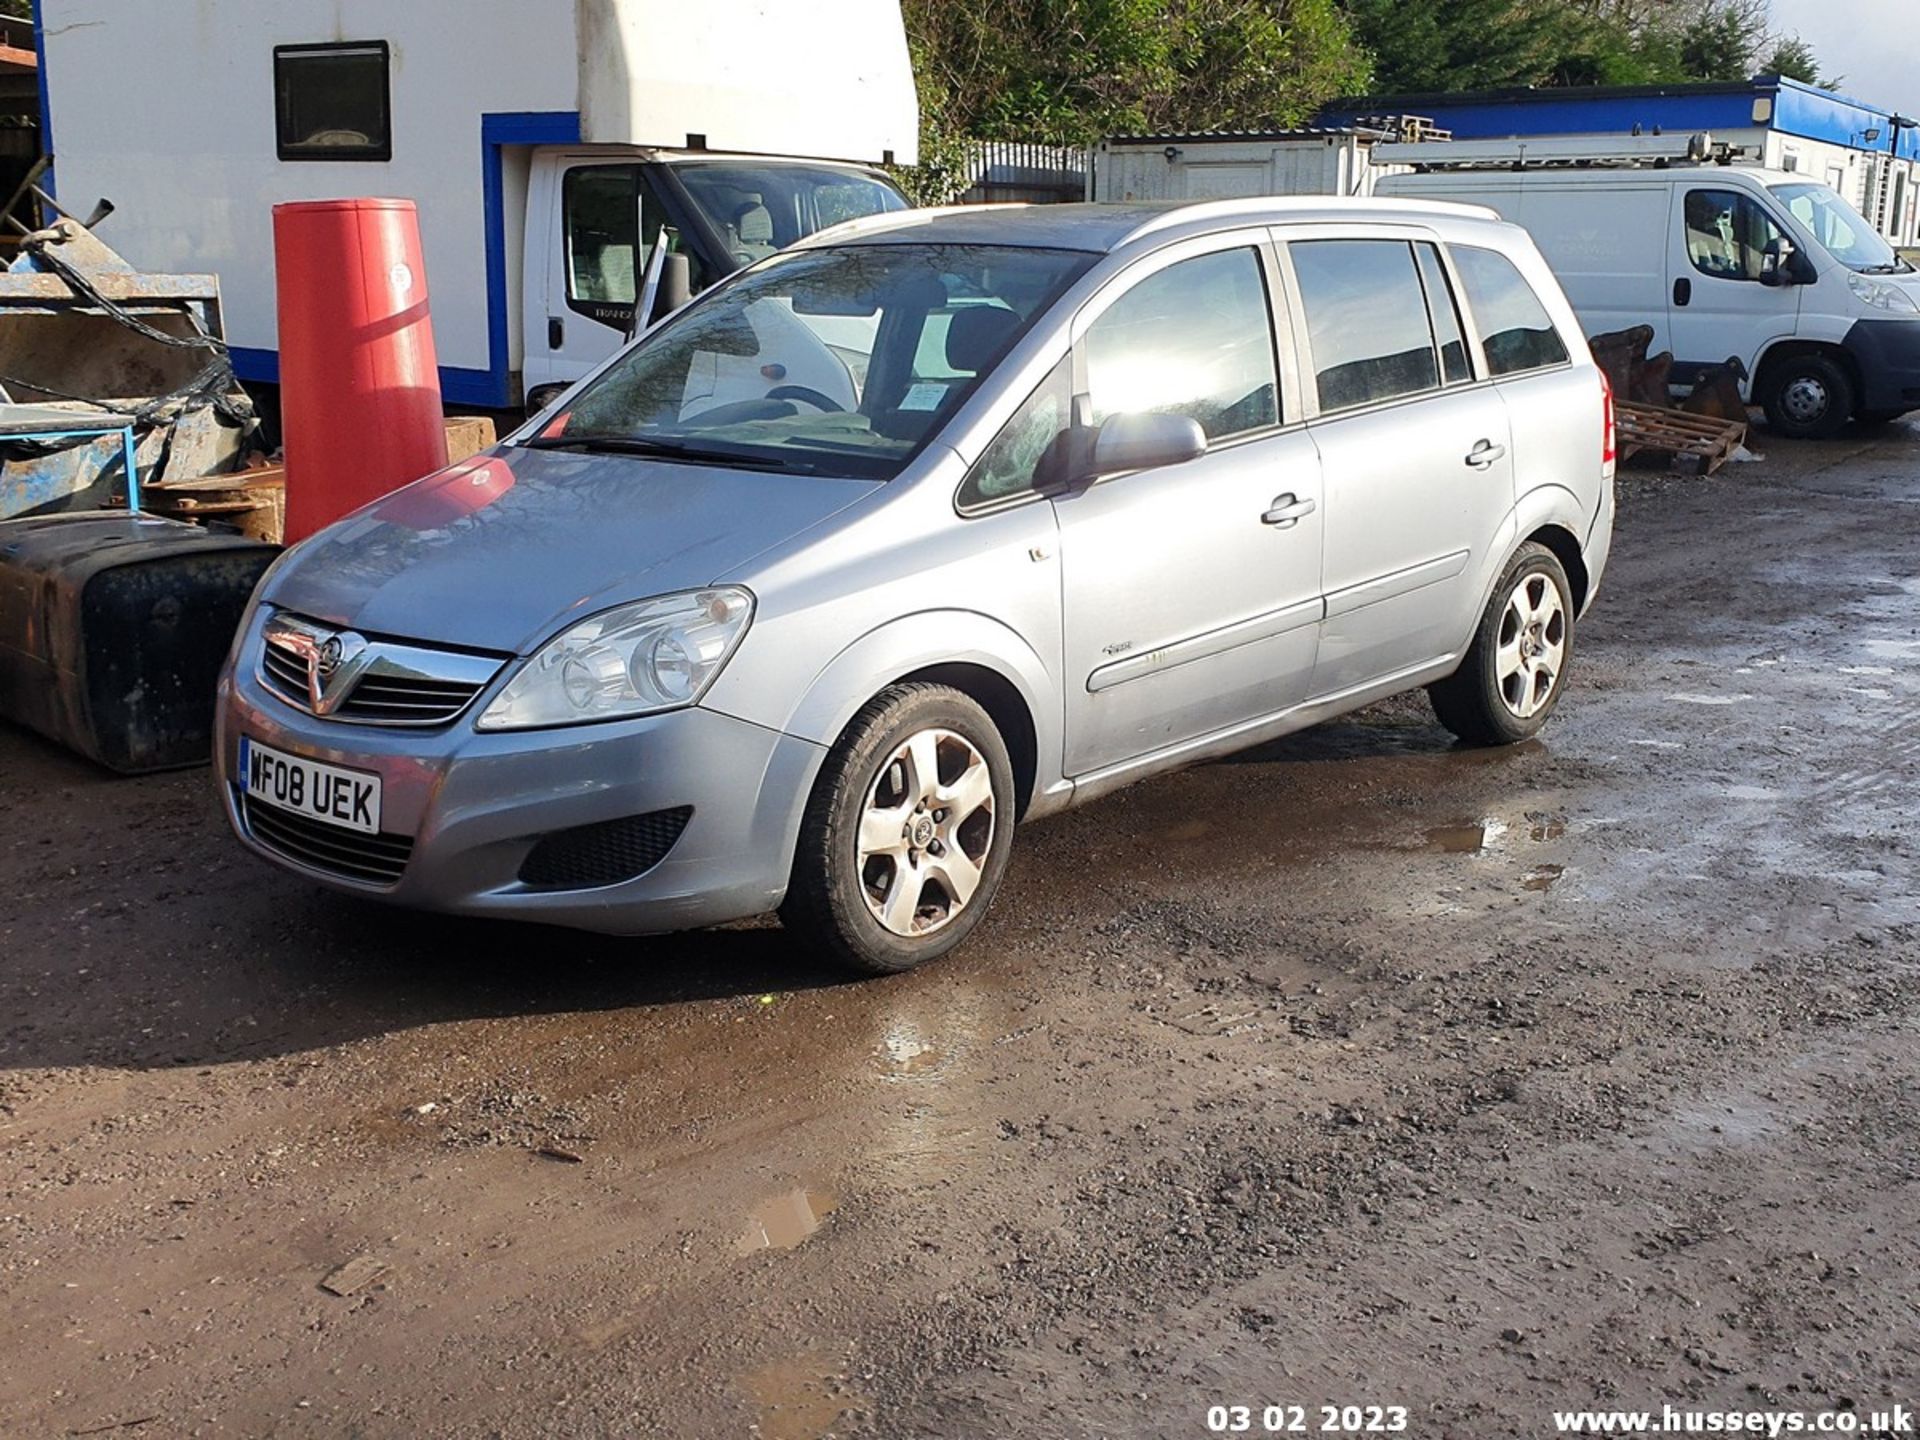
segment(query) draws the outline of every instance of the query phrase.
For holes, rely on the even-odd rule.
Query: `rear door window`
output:
[[[1439,388],[1441,371],[1424,290],[1412,247],[1405,240],[1363,240],[1292,241],[1289,250],[1300,289],[1322,413],[1332,413],[1409,396]]]
[[[1541,300],[1510,259],[1497,251],[1472,246],[1454,245],[1450,250],[1483,344],[1490,373],[1495,378],[1567,363],[1570,355]]]

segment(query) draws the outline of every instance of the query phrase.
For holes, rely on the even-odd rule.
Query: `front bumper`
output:
[[[1855,361],[1863,383],[1858,407],[1863,411],[1893,414],[1920,409],[1920,319],[1858,320],[1848,332],[1843,343]]]
[[[258,636],[246,636],[237,665],[219,688],[214,765],[228,821],[243,843],[272,862],[340,890],[426,910],[534,921],[614,934],[658,933],[765,914],[784,897],[802,810],[825,751],[810,742],[698,707],[639,719],[552,730],[480,733],[471,725],[494,687],[450,725],[434,730],[409,730],[320,720],[283,702],[256,678]],[[413,838],[412,852],[396,884],[375,886],[303,864],[262,843],[250,832],[236,781],[241,736],[280,750],[382,777],[382,831]],[[533,846],[548,833],[686,806],[693,813],[666,858],[635,879],[591,889],[535,888],[518,879]]]

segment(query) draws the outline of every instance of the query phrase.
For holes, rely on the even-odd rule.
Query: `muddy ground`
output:
[[[228,1436],[1201,1437],[1209,1404],[1404,1404],[1414,1436],[1545,1436],[1553,1409],[1667,1404],[1812,1410],[1920,1399],[1920,896],[1920,429],[1898,428],[1815,447],[1756,439],[1769,458],[1708,480],[1626,477],[1613,573],[1579,640],[1577,683],[1541,740],[1501,754],[1456,751],[1416,697],[1023,830],[1010,883],[976,943],[922,975],[850,984],[799,959],[770,924],[645,943],[408,916],[325,894],[243,857],[222,831],[204,772],[116,781],[15,730],[0,742],[0,1435]],[[344,1298],[320,1282],[355,1256],[387,1268]]]

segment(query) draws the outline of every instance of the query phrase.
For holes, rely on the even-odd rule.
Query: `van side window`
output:
[[[1430,318],[1439,347],[1444,384],[1468,383],[1473,378],[1455,299],[1436,245],[1422,242],[1415,245],[1415,251],[1428,303]]]
[[[1768,247],[1782,238],[1782,232],[1762,205],[1748,196],[1737,191],[1690,190],[1684,200],[1684,219],[1688,256],[1695,269],[1708,276],[1725,280],[1760,282]]]
[[[1440,373],[1425,295],[1410,244],[1400,240],[1293,241],[1289,248],[1302,296],[1322,412],[1332,412],[1438,389]]]
[[[1002,429],[963,481],[957,499],[962,510],[983,507],[1029,493],[1048,477],[1047,468],[1065,465],[1071,414],[1072,363],[1070,355],[1062,359]]]
[[[1180,261],[1138,282],[1094,322],[1083,339],[1094,426],[1115,414],[1145,412],[1185,415],[1197,421],[1213,441],[1276,425],[1279,417],[1276,357],[1265,282],[1257,250],[1242,247]]]
[[[1567,363],[1571,356],[1538,296],[1510,259],[1497,251],[1455,244],[1450,250],[1481,337],[1491,375],[1495,378]]]

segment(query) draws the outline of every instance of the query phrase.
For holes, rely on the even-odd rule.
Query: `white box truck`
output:
[[[236,370],[247,381],[278,379],[271,208],[276,202],[367,195],[410,197],[418,203],[445,399],[458,405],[509,408],[580,377],[623,343],[657,235],[670,226],[697,288],[822,226],[906,203],[878,165],[916,160],[917,100],[898,0],[698,0],[35,0],[42,34],[45,120],[57,194],[78,213],[103,196],[118,206],[101,237],[143,270],[217,273]]]
[[[1378,180],[1376,194],[1484,204],[1529,231],[1558,276],[1590,336],[1645,324],[1655,329],[1652,351],[1671,350],[1676,382],[1734,357],[1746,367],[1748,398],[1764,407],[1771,428],[1790,437],[1830,437],[1850,421],[1881,422],[1920,408],[1920,272],[1916,272],[1848,201],[1812,175],[1726,163],[1695,163],[1716,152],[1709,136],[1475,141],[1380,146],[1374,161],[1418,168]]]

